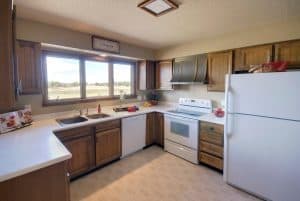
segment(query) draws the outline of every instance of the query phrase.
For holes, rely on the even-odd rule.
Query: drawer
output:
[[[116,128],[120,128],[120,121],[119,119],[117,120],[107,121],[97,124],[96,125],[96,132],[104,131],[107,130]]]
[[[221,125],[214,124],[203,122],[201,122],[200,127],[200,139],[207,142],[215,144],[222,146],[223,146],[223,135],[224,137],[223,130],[223,126]],[[221,131],[223,132],[220,132]]]
[[[209,153],[219,157],[223,158],[223,148],[224,147],[220,146],[206,142],[202,141],[200,141],[200,150],[203,152]]]
[[[168,140],[165,140],[165,149],[166,151],[171,153],[184,159],[196,164],[198,164],[197,154],[198,156],[198,154],[196,150],[190,149],[189,148],[176,143],[172,142]]]
[[[66,140],[80,137],[84,136],[91,135],[91,128],[89,127],[80,127],[76,128],[68,130],[55,132],[55,135],[61,140]]]
[[[218,133],[223,135],[224,131],[224,126],[219,124],[217,124],[206,122],[201,122],[200,124],[201,130],[205,131],[206,132],[211,132]]]
[[[220,170],[223,170],[223,160],[217,157],[213,156],[212,155],[201,152],[199,154],[199,161],[206,164],[216,168]]]

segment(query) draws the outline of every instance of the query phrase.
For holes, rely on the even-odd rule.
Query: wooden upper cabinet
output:
[[[173,64],[172,60],[167,60],[163,61],[158,61],[156,65],[156,89],[165,90],[171,90],[172,88],[171,80],[172,78],[172,64]]]
[[[0,20],[1,27],[0,36],[0,90],[0,113],[9,111],[13,109],[15,102],[14,74],[13,67],[14,69],[13,57],[14,53],[13,52],[13,39],[14,41],[13,32],[13,22],[12,1],[10,0],[0,0],[0,11],[1,15]]]
[[[155,62],[153,61],[148,61],[144,60],[138,62],[138,89],[141,90],[155,89]]]
[[[234,50],[235,55],[234,64],[234,71],[247,71],[249,70],[251,65],[257,65],[269,62],[273,61],[272,60],[272,45],[261,45],[263,46],[258,46],[252,47],[242,48]]]
[[[276,44],[275,45],[275,61],[284,61],[288,62],[288,65],[290,69],[296,68],[300,68],[300,40],[297,40],[293,41],[284,42]]]
[[[18,40],[17,43],[16,54],[17,52],[17,69],[19,89],[20,94],[37,94],[41,92],[41,47],[40,43],[25,41]]]
[[[225,52],[220,52],[212,53],[208,54],[208,88],[207,86],[208,91],[224,91],[225,89],[225,75],[232,72],[232,51],[223,51]]]

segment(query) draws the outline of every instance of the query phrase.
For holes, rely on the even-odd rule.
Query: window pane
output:
[[[109,79],[108,70],[108,63],[104,62],[92,61],[85,61],[86,81],[86,97],[92,97],[109,96],[109,90],[108,77]]]
[[[131,93],[131,67],[133,66],[126,64],[115,64],[113,65],[114,87],[114,95],[120,95],[121,90],[123,94],[125,94],[130,95]]]
[[[47,68],[48,90],[48,99],[51,100],[69,99],[74,98],[80,98],[80,63],[78,59],[68,58],[64,58],[51,56],[47,56],[46,59]]]

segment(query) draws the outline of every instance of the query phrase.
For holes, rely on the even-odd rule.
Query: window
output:
[[[86,97],[90,98],[93,97],[105,97],[109,96],[109,67],[108,63],[104,62],[90,61],[85,61],[85,65],[86,83]]]
[[[80,98],[81,94],[80,93],[80,62],[78,59],[68,58],[63,58],[51,56],[46,56],[47,70],[48,87],[47,91],[49,100],[69,99]]]
[[[45,51],[44,54],[44,62],[45,66],[44,68],[46,77],[44,99],[45,104],[50,104],[90,100],[101,99],[118,98],[121,93],[127,96],[135,96],[135,64],[128,62],[117,62],[95,58],[86,57],[81,55],[71,55],[61,54]]]
[[[131,65],[127,64],[113,64],[113,69],[114,87],[114,95],[127,94],[131,94],[132,92],[132,69]]]

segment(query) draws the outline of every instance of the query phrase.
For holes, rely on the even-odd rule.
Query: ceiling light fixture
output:
[[[138,7],[157,17],[167,13],[178,8],[178,5],[172,1],[170,0],[146,0],[138,5]]]

